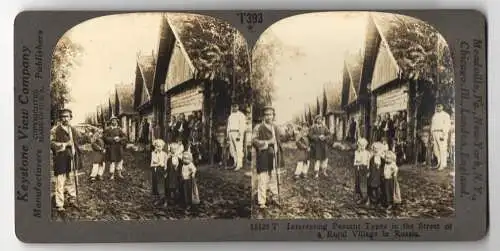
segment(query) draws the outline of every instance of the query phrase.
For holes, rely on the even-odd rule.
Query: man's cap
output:
[[[70,109],[64,108],[59,110],[59,114],[60,118],[63,114],[70,114],[68,115],[72,116],[72,111]]]
[[[109,121],[117,120],[119,119],[115,116],[111,116],[110,120]]]
[[[274,112],[275,111],[274,107],[273,107],[269,105],[263,107],[263,111],[265,114],[266,111],[270,111]]]
[[[316,115],[314,120],[316,121],[323,118],[321,115]]]

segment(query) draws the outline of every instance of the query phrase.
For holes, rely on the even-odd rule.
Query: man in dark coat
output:
[[[115,169],[119,178],[123,178],[122,172],[123,168],[123,157],[124,145],[126,142],[126,136],[122,129],[118,125],[118,118],[113,116],[110,120],[111,122],[110,126],[104,131],[103,139],[105,144],[106,152],[106,162],[110,163],[110,170],[111,175],[110,180],[114,180]]]
[[[279,204],[277,198],[279,195],[279,173],[277,167],[284,164],[281,158],[281,146],[277,127],[273,124],[274,114],[275,116],[274,109],[270,106],[266,106],[264,109],[264,122],[256,125],[253,131],[252,145],[256,148],[256,168],[258,179],[258,189],[257,193],[258,201],[258,205],[260,209],[266,208],[267,198],[267,192],[269,189],[272,195],[272,200],[275,204]]]
[[[395,128],[394,120],[391,117],[390,113],[386,113],[385,116],[383,123],[382,121],[382,126],[381,126],[384,133],[383,136],[387,138],[388,140],[389,150],[393,151],[394,149]]]
[[[348,138],[348,140],[352,143],[356,143],[357,141],[357,124],[354,118],[351,118],[351,121],[349,125]]]
[[[175,142],[177,137],[177,134],[175,130],[175,125],[176,127],[177,120],[176,116],[172,115],[170,121],[168,125],[168,137],[167,142]]]
[[[143,126],[142,134],[141,139],[141,143],[145,143],[143,144],[147,145],[149,144],[150,124],[147,119],[144,119]]]
[[[77,185],[75,174],[73,171],[78,170],[80,165],[79,156],[80,158],[79,143],[80,138],[79,134],[75,128],[71,126],[69,122],[72,118],[72,111],[68,109],[62,109],[59,114],[60,123],[53,127],[50,134],[51,150],[53,154],[53,168],[55,179],[55,203],[58,211],[64,211],[65,201],[65,192],[69,195],[68,201],[72,204],[75,200],[77,195]]]
[[[187,145],[188,141],[187,137],[185,137],[187,129],[188,123],[185,117],[185,114],[179,114],[179,116],[177,120],[174,128],[176,137],[175,137],[174,141],[177,142],[182,142],[184,149],[187,149]]]

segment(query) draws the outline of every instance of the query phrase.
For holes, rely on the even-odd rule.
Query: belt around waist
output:
[[[232,129],[228,131],[232,132],[239,132],[241,130],[234,129]]]

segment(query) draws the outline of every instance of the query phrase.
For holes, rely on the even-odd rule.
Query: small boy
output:
[[[298,160],[296,168],[294,175],[296,179],[301,178],[305,178],[307,175],[310,163],[309,159],[310,157],[310,144],[308,138],[308,133],[306,128],[299,128],[298,138],[296,142],[297,147],[298,151],[298,156],[297,154]]]
[[[366,149],[368,144],[367,140],[365,138],[361,138],[358,140],[357,147],[354,157],[355,189],[355,196],[357,200],[356,202],[357,204],[368,203],[368,182],[369,172],[370,152]]]
[[[373,207],[380,203],[381,189],[381,180],[384,169],[385,162],[383,153],[384,153],[385,146],[381,142],[376,142],[372,144],[373,155],[370,159],[369,165],[368,186],[368,194],[370,203]]]
[[[161,173],[164,169],[166,165],[167,155],[167,154],[163,149],[165,145],[164,141],[160,139],[157,139],[153,141],[153,145],[154,149],[151,154],[151,164],[150,164],[152,172],[152,194],[154,198],[154,199],[158,199],[159,195],[158,188],[158,182],[160,181],[160,177],[162,177]]]
[[[97,180],[101,180],[104,173],[105,165],[104,166],[105,156],[105,151],[104,142],[102,138],[102,132],[101,134],[99,130],[96,130],[95,134],[92,136],[91,141],[91,146],[93,151],[91,154],[90,158],[92,161],[92,168],[90,176],[90,181],[93,182],[97,179]]]
[[[384,208],[385,207],[390,210],[395,204],[399,204],[401,201],[400,195],[399,184],[397,180],[398,168],[396,161],[397,157],[395,153],[391,151],[385,151],[385,162],[383,174],[383,188],[382,186]]]
[[[166,162],[166,168],[164,177],[165,179],[164,186],[165,198],[164,202],[166,207],[168,202],[169,201],[177,201],[179,198],[179,186],[181,182],[180,178],[181,176],[181,167],[182,157],[178,152],[180,147],[178,144],[174,143],[170,145],[169,150],[170,153]]]
[[[199,204],[199,195],[195,177],[197,169],[193,162],[193,155],[189,152],[184,152],[182,156],[182,161],[183,163],[181,169],[181,182],[180,187],[183,205],[187,209],[192,208],[193,205]]]
[[[386,137],[382,137],[381,141],[382,145],[382,148],[380,150],[383,154],[385,151],[389,151],[390,149],[388,142],[388,138]],[[386,157],[383,155],[382,153],[383,157]]]

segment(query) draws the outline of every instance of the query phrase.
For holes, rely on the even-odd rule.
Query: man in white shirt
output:
[[[232,112],[228,119],[227,130],[227,136],[229,140],[230,149],[230,153],[234,161],[235,166],[234,170],[238,170],[242,168],[243,162],[243,139],[246,128],[246,117],[239,109],[238,104],[232,104]]]
[[[431,126],[431,130],[433,141],[433,150],[438,162],[437,165],[438,170],[441,170],[447,167],[448,153],[448,142],[449,132],[451,128],[451,120],[450,115],[443,110],[443,104],[436,104],[436,111],[432,118]]]

